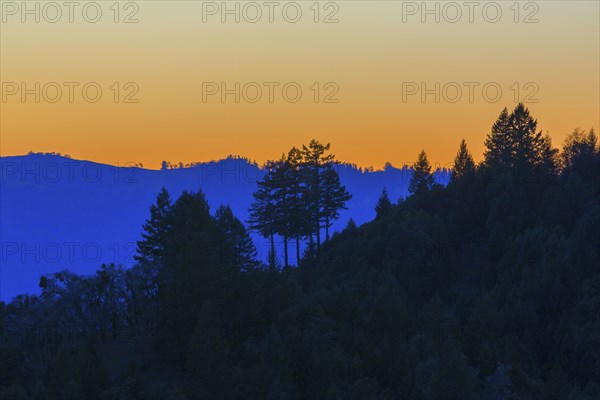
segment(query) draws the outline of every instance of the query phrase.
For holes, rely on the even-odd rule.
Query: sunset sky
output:
[[[513,108],[518,100],[525,100],[542,130],[549,133],[557,147],[575,127],[600,129],[600,10],[598,1],[555,1],[519,2],[516,8],[513,1],[480,2],[469,22],[469,9],[458,2],[463,17],[445,3],[427,2],[430,8],[439,7],[439,24],[433,15],[421,14],[422,2],[380,1],[281,2],[273,11],[273,22],[269,22],[269,9],[264,3],[228,2],[230,8],[240,7],[240,23],[234,22],[235,15],[221,14],[222,2],[185,1],[122,2],[117,16],[112,1],[98,1],[102,15],[94,24],[95,8],[75,8],[71,24],[67,8],[62,8],[62,18],[53,24],[57,10],[40,8],[40,22],[20,11],[21,2],[1,2],[0,77],[2,81],[0,155],[7,156],[36,151],[67,153],[76,158],[114,164],[143,163],[146,168],[158,168],[162,160],[189,162],[217,159],[234,153],[262,162],[312,138],[331,143],[339,160],[379,168],[388,161],[396,165],[412,162],[423,147],[434,164],[445,165],[451,162],[461,139],[465,138],[476,158],[480,160],[486,134],[503,107]],[[235,95],[207,94],[206,90],[218,88],[223,81],[230,90],[240,81],[240,103],[234,101]],[[422,101],[420,93],[408,94],[423,83],[433,90],[439,81],[439,104],[433,92]],[[88,100],[93,98],[97,86],[103,91],[96,103],[85,100],[82,87],[88,83]],[[303,90],[300,100],[292,102],[297,87]],[[502,13],[497,23],[492,22],[498,6]],[[265,82],[272,82],[273,102],[269,102],[269,87]],[[69,85],[73,81],[73,102],[69,102]],[[256,87],[261,87],[262,95],[255,103]],[[130,14],[138,23],[122,22]],[[33,91],[22,99],[23,87]],[[253,24],[258,9],[263,16]],[[339,22],[323,23],[327,16]],[[299,8],[303,14],[292,24]],[[497,87],[503,91],[495,101]],[[469,100],[469,84],[474,96]]]

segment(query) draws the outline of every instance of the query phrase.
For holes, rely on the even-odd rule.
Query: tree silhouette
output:
[[[288,191],[290,197],[288,202],[289,208],[287,211],[287,224],[289,236],[295,239],[296,259],[297,265],[300,265],[300,240],[310,234],[310,226],[308,222],[309,209],[306,200],[306,189],[303,180],[303,166],[302,151],[294,147],[287,153],[286,164],[286,171],[288,176],[287,182],[289,186]]]
[[[347,223],[345,229],[346,230],[348,230],[353,231],[357,229],[357,226],[355,222],[352,218],[350,218]]]
[[[301,150],[294,147],[285,155],[274,161],[268,161],[264,167],[266,172],[262,180],[258,182],[258,189],[254,194],[254,201],[250,209],[250,217],[248,221],[250,227],[271,240],[270,260],[269,264],[273,269],[275,261],[274,235],[280,235],[283,239],[284,265],[289,267],[288,241],[293,238],[296,242],[296,257],[298,265],[300,260],[300,240],[306,236],[309,240],[308,254],[312,253],[313,247],[317,253],[321,243],[321,229],[325,229],[326,240],[329,239],[331,224],[338,218],[342,209],[346,209],[345,203],[352,197],[340,181],[340,177],[334,166],[336,162],[333,154],[327,154],[330,148],[330,144],[324,145],[313,139],[308,146],[303,146]],[[312,246],[316,237],[316,247]]]
[[[573,171],[582,176],[587,175],[593,166],[594,160],[597,150],[598,138],[593,128],[588,131],[576,129],[570,134],[567,137],[564,142],[562,156],[564,167],[568,172]]]
[[[271,269],[275,268],[276,255],[275,250],[275,236],[278,230],[277,205],[275,199],[277,164],[269,160],[264,167],[265,173],[262,179],[257,183],[258,189],[253,194],[254,200],[250,208],[250,216],[248,220],[249,227],[270,240],[269,265]]]
[[[218,227],[224,235],[227,254],[231,257],[236,269],[245,272],[253,270],[258,267],[257,254],[256,248],[244,225],[239,219],[235,217],[229,206],[221,205],[217,210],[215,214],[215,219]]]
[[[467,147],[465,140],[463,139],[461,142],[459,149],[454,161],[454,164],[451,176],[451,181],[453,182],[458,180],[465,176],[471,175],[475,169],[475,164],[472,156]]]
[[[507,160],[511,160],[512,156],[510,130],[510,116],[507,108],[504,108],[497,119],[494,123],[485,141],[486,151],[484,152],[485,162],[488,167],[493,168],[498,168],[506,164]]]
[[[376,217],[379,218],[391,210],[392,206],[391,200],[390,199],[388,195],[388,192],[386,188],[384,188],[376,204],[375,209],[376,213]]]
[[[421,194],[428,191],[434,183],[434,178],[431,172],[431,166],[428,161],[427,156],[424,150],[422,150],[419,155],[417,161],[413,165],[413,173],[411,179],[409,183],[409,192],[412,194]]]
[[[293,224],[291,212],[292,206],[295,200],[294,185],[294,178],[292,168],[283,154],[280,159],[272,162],[274,167],[272,184],[274,207],[274,217],[275,231],[283,238],[284,256],[284,265],[287,269],[289,265],[289,256],[288,245],[289,239],[293,234]]]
[[[226,247],[225,237],[210,214],[207,200],[202,192],[190,192],[184,191],[172,207],[172,223],[165,246],[165,267],[160,279],[158,299],[159,303],[159,315],[158,322],[161,329],[161,343],[179,364],[183,361],[188,340],[194,329],[197,315],[197,307],[210,295],[214,301],[222,301],[227,280],[238,272],[225,251]]]
[[[351,196],[343,185],[341,185],[339,174],[333,167],[333,162],[329,162],[325,167],[322,174],[323,184],[322,182],[321,213],[321,220],[325,229],[326,236],[326,240],[330,239],[329,230],[333,221],[339,218],[340,210],[348,208],[345,205],[347,201],[351,199]]]
[[[137,254],[133,257],[140,263],[156,262],[158,263],[162,262],[166,235],[169,229],[170,224],[171,198],[167,190],[163,187],[157,196],[156,203],[150,206],[150,217],[143,226],[142,240],[137,242]]]
[[[321,240],[320,234],[322,217],[323,217],[321,206],[324,198],[323,171],[328,164],[334,161],[334,155],[325,153],[330,150],[330,144],[323,145],[317,141],[313,139],[308,146],[302,145],[302,152],[303,156],[302,171],[303,179],[305,186],[305,194],[304,198],[307,206],[309,226],[309,239],[312,249],[313,237],[316,237],[316,245],[317,253],[320,246]]]
[[[529,110],[520,102],[509,116],[506,107],[502,112],[493,126],[491,132],[486,139],[485,164],[488,168],[494,169],[500,172],[510,171],[517,174],[526,176],[536,172],[549,174],[555,171],[557,150],[553,149],[549,136],[542,135],[541,131],[537,131],[537,121],[530,115]]]
[[[137,250],[134,259],[138,261],[140,270],[145,286],[143,292],[148,296],[154,297],[158,291],[158,283],[159,275],[164,266],[164,255],[165,247],[171,225],[171,211],[172,207],[170,195],[164,186],[157,196],[156,203],[150,206],[150,217],[143,226],[142,240],[137,242]]]

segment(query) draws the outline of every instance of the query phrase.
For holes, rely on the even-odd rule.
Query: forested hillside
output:
[[[465,141],[458,146],[451,182],[446,186],[435,184],[425,150],[418,155],[409,187],[411,195],[397,203],[384,190],[374,207],[377,218],[358,227],[352,220],[341,233],[327,234],[325,229],[353,193],[345,191],[332,169],[327,146],[316,142],[292,151],[272,164],[272,172],[261,180],[248,221],[239,220],[226,205],[211,213],[203,192],[186,192],[174,199],[163,189],[150,210],[133,269],[104,264],[93,276],[82,276],[66,271],[40,277],[41,296],[19,296],[8,304],[0,303],[0,399],[267,399],[538,400],[600,400],[600,153],[595,132],[575,130],[558,151],[538,129],[537,122],[521,103],[512,111],[504,109],[485,138],[484,161],[476,165]],[[267,265],[257,259],[249,230],[265,235],[282,234],[290,241],[290,253],[297,237],[309,244],[296,264],[272,257]]]
[[[2,240],[0,263],[0,301],[8,301],[18,294],[39,294],[38,276],[68,269],[79,274],[91,274],[103,263],[116,263],[130,269],[135,263],[136,240],[140,237],[141,227],[147,217],[149,206],[163,186],[176,199],[184,190],[196,192],[200,187],[213,211],[223,204],[229,205],[237,218],[246,222],[257,184],[266,173],[265,167],[240,157],[230,157],[217,161],[186,164],[165,162],[161,170],[145,169],[138,165],[108,165],[52,154],[33,154],[0,158],[0,236]],[[409,165],[388,166],[383,170],[362,169],[349,164],[336,164],[335,168],[343,184],[353,196],[346,204],[348,210],[340,210],[340,217],[331,227],[331,231],[340,231],[351,217],[359,225],[374,218],[373,205],[383,187],[387,187],[393,200],[407,196],[411,171]],[[251,232],[259,259],[266,262],[271,244],[256,232]],[[448,171],[440,168],[436,173],[436,181],[444,185],[448,182]],[[277,256],[283,260],[282,238],[275,236]],[[296,264],[296,254],[290,254],[290,261]]]

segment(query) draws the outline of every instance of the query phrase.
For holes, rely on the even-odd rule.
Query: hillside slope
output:
[[[0,234],[2,245],[2,254],[0,266],[0,300],[8,300],[17,294],[27,292],[36,293],[40,274],[66,269],[85,274],[94,272],[100,264],[112,262],[132,266],[136,242],[139,238],[141,227],[148,215],[148,209],[162,186],[166,187],[175,199],[184,190],[203,190],[213,211],[222,203],[229,204],[237,217],[245,222],[257,182],[261,177],[262,171],[259,166],[241,158],[229,158],[218,161],[203,163],[191,168],[152,170],[134,167],[120,167],[51,155],[31,154],[26,156],[0,157]],[[387,167],[384,171],[363,171],[348,165],[338,165],[341,181],[353,196],[333,228],[340,231],[352,217],[358,224],[371,220],[375,214],[373,208],[383,187],[387,187],[392,201],[407,196],[411,170]],[[254,239],[260,258],[265,259],[268,251],[268,242],[255,234]],[[437,176],[439,182],[445,185],[449,176],[441,171]]]

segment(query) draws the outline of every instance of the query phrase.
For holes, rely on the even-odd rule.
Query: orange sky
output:
[[[365,1],[318,2],[318,16],[313,1],[281,2],[272,11],[272,23],[264,3],[228,2],[232,10],[238,5],[240,23],[235,22],[236,15],[221,13],[221,2],[179,1],[120,2],[117,16],[112,1],[99,1],[101,15],[95,24],[96,9],[83,2],[72,14],[72,24],[65,7],[58,22],[56,10],[40,6],[38,24],[34,14],[24,14],[19,2],[1,2],[0,76],[2,83],[0,103],[0,155],[5,156],[35,151],[55,151],[105,163],[143,163],[145,167],[158,168],[162,160],[190,162],[221,158],[229,154],[239,154],[262,162],[314,137],[332,143],[339,160],[380,168],[387,160],[396,165],[412,162],[423,147],[432,162],[442,166],[450,162],[463,136],[478,159],[482,152],[485,135],[503,107],[513,108],[516,100],[526,100],[541,129],[550,133],[557,146],[573,128],[600,128],[600,10],[598,1],[544,1],[519,3],[517,16],[513,1],[481,2],[470,16],[468,8],[454,9],[439,2],[438,15],[421,13],[421,2]],[[233,93],[221,99],[221,83],[233,90],[239,81],[238,104]],[[421,84],[433,92],[421,99]],[[303,93],[296,103],[292,101],[298,87]],[[98,87],[103,91],[97,102],[92,102]],[[498,7],[503,14],[493,23]],[[502,93],[498,99],[493,98],[498,87]],[[138,22],[123,23],[127,16]],[[437,2],[427,2],[433,10]]]

